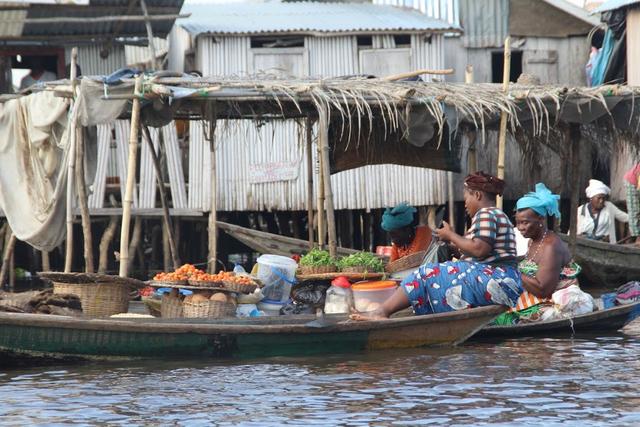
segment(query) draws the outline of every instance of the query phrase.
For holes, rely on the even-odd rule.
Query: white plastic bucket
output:
[[[266,300],[286,302],[289,298],[291,287],[295,279],[295,273],[297,269],[297,264],[293,259],[282,256],[266,254],[261,256],[257,260],[258,266],[258,278],[264,285],[262,292]]]

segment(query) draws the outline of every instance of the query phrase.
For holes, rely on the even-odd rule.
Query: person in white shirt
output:
[[[606,199],[610,192],[610,188],[599,180],[589,179],[589,185],[585,191],[587,197],[590,201],[578,207],[578,220],[577,229],[578,235],[594,240],[598,240],[613,243],[617,243],[615,224],[615,220],[627,223],[629,219],[628,215]]]
[[[44,82],[57,80],[57,75],[51,71],[47,71],[44,67],[44,62],[42,58],[36,57],[31,58],[31,69],[30,73],[21,79],[20,86],[20,90],[23,90],[39,82]]]

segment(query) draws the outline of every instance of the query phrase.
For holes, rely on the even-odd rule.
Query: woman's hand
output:
[[[447,242],[451,242],[453,235],[456,235],[455,231],[452,228],[446,221],[443,221],[441,228],[434,230],[434,232],[437,238],[442,241]]]

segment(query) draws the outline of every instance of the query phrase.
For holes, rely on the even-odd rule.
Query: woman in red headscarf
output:
[[[367,313],[356,313],[351,317],[357,320],[365,320],[387,318],[392,314],[411,305],[416,314],[428,314],[489,305],[502,305],[514,307],[522,291],[521,276],[517,269],[514,228],[506,214],[496,207],[496,195],[502,195],[505,184],[503,180],[482,172],[477,172],[466,177],[464,187],[464,198],[466,211],[472,218],[472,225],[464,236],[458,235],[445,221],[436,234],[440,240],[450,243],[459,249],[462,255],[460,260],[441,263],[426,264],[403,280],[397,291],[375,311]]]

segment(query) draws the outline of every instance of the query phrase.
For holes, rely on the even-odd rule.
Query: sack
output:
[[[592,296],[584,292],[575,284],[553,293],[552,298],[553,306],[544,311],[540,319],[544,321],[555,320],[566,318],[571,318],[580,315],[592,312],[594,309],[594,301]]]

